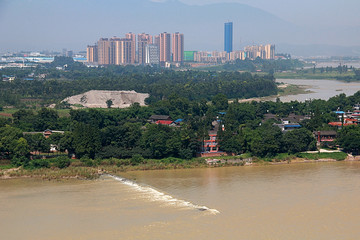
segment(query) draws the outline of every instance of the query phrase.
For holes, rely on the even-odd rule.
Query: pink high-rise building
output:
[[[134,64],[132,62],[133,57],[132,52],[133,54],[132,45],[132,41],[131,39],[123,38],[113,38],[110,40],[112,44],[112,58],[113,64],[118,65]]]
[[[100,38],[98,42],[98,64],[101,65],[105,65],[114,64],[110,61],[111,57],[111,43],[108,38]]]
[[[87,46],[87,62],[92,63],[98,62],[98,49],[97,45],[92,45],[94,46]]]
[[[174,33],[172,39],[173,59],[173,62],[182,63],[184,58],[184,35],[180,33],[176,32],[178,33]]]
[[[135,34],[130,32],[125,35],[125,38],[131,40],[131,64],[134,64],[135,63],[136,55],[136,36]]]
[[[170,62],[171,58],[171,46],[170,48],[171,40],[171,36],[170,34],[165,32],[160,34],[160,45],[159,49],[160,55],[160,63],[161,65],[165,65],[166,62]]]

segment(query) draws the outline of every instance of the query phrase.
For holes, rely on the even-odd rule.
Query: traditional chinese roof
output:
[[[320,136],[336,136],[337,134],[337,132],[335,131],[315,131],[314,133],[317,137],[320,132]]]

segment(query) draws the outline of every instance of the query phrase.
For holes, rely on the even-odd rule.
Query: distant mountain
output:
[[[2,7],[0,22],[1,35],[0,42],[0,52],[8,49],[27,50],[40,50],[44,49],[57,50],[64,48],[79,50],[85,49],[86,45],[94,43],[101,37],[124,36],[126,32],[158,34],[162,32],[181,32],[185,34],[185,50],[223,50],[224,23],[231,20],[234,24],[234,49],[242,49],[244,45],[274,43],[281,48],[283,43],[295,45],[322,44],[343,45],[350,41],[357,43],[360,39],[357,39],[360,28],[342,29],[320,29],[315,25],[311,30],[293,24],[263,10],[238,3],[219,3],[200,6],[187,5],[177,0],[170,0],[163,2],[156,2],[148,0],[64,0],[60,1],[54,0],[2,0],[6,3]]]
[[[321,57],[326,56],[324,57],[333,56],[355,56],[360,57],[360,46],[350,46],[348,47],[342,46],[318,44],[306,45],[279,44],[277,46],[277,52],[280,53],[290,53],[292,56],[297,57],[317,57],[315,56]]]
[[[186,50],[223,50],[223,26],[226,21],[234,21],[234,47],[240,47],[240,42],[268,43],[282,39],[296,27],[267,12],[246,5],[234,3],[223,3],[200,6],[190,6],[177,1],[169,1],[161,3],[147,0],[134,0],[128,1],[106,0],[101,1],[95,0],[64,0],[60,1],[50,0],[34,0],[32,1],[19,1],[9,2],[4,16],[0,20],[0,26],[3,32],[10,33],[0,39],[1,46],[21,47],[41,49],[53,46],[58,49],[65,47],[79,50],[96,41],[101,37],[123,36],[127,32],[131,31],[136,33],[145,32],[156,34],[163,32],[181,32],[185,34]],[[5,21],[5,19],[12,19],[12,21]],[[20,36],[24,38],[15,38]]]

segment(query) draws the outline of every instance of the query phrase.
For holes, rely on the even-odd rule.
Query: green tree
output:
[[[75,154],[74,137],[72,132],[65,132],[61,139],[60,138],[59,145],[59,150],[63,152],[67,151],[69,156],[71,156],[74,152]]]
[[[271,157],[276,155],[276,154],[281,152],[282,142],[282,136],[283,138],[281,131],[279,127],[266,124],[264,124],[264,125],[258,128],[254,133],[251,144],[251,150],[254,155],[261,157]]]
[[[156,125],[152,124],[154,125],[149,125],[144,134],[142,139],[143,145],[144,148],[149,150],[150,153],[153,158],[162,158],[166,157],[168,153],[168,149],[167,148],[171,144],[170,142],[167,144],[170,138],[172,129],[170,127],[163,125]]]
[[[218,94],[212,98],[212,103],[215,107],[217,111],[225,111],[228,107],[228,99],[226,95],[221,93]]]
[[[29,151],[27,150],[28,146],[26,140],[22,137],[23,135],[21,130],[17,128],[6,126],[7,127],[0,128],[0,151],[1,155],[5,155],[7,157],[11,158],[15,155],[20,155],[27,156]]]
[[[81,123],[77,123],[75,126],[73,133],[73,144],[75,152],[77,157],[81,157],[86,155],[91,158],[94,159],[96,153],[101,149],[101,145],[100,132],[98,128],[88,124]]]
[[[107,108],[111,108],[112,104],[113,106],[113,101],[110,99],[109,98],[106,102]]]
[[[34,127],[36,131],[43,131],[47,129],[53,129],[51,130],[57,129],[57,121],[59,117],[57,112],[56,111],[52,109],[42,108],[38,113],[36,116],[36,121],[35,119]]]
[[[291,153],[296,153],[309,150],[315,150],[316,148],[316,141],[314,137],[310,131],[304,128],[300,128],[302,129],[297,129],[285,133],[283,138],[284,148],[283,150],[288,152]]]
[[[44,137],[43,134],[39,133],[37,134],[28,134],[24,136],[28,143],[30,151],[33,151],[46,153],[50,151],[50,144],[49,140]]]
[[[351,152],[356,155],[360,153],[360,127],[358,126],[347,126],[349,127],[345,127],[341,130],[337,139],[337,143],[347,152]]]
[[[16,145],[12,148],[14,148],[14,156],[17,157],[25,156],[29,156],[29,152],[30,152],[29,146],[25,138],[21,137],[16,141]]]

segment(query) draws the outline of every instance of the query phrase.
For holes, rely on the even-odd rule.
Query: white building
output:
[[[146,56],[145,63],[147,64],[154,65],[158,65],[160,63],[160,59],[159,48],[157,45],[153,44],[148,44],[146,47]]]

